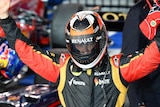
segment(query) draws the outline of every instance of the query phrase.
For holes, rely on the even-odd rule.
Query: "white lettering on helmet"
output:
[[[73,42],[71,43],[78,44],[83,44],[81,43],[85,44],[88,43],[93,42],[93,37],[88,37],[90,38],[84,38],[78,39],[74,39],[70,40]]]

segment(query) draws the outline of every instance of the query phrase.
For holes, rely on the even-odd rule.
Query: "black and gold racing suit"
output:
[[[27,65],[35,72],[44,78],[50,81],[55,83],[59,83],[58,90],[60,100],[63,107],[122,107],[124,104],[126,94],[129,83],[145,76],[156,69],[159,64],[160,60],[159,46],[159,36],[143,51],[138,54],[132,55],[126,57],[121,54],[110,57],[106,54],[103,58],[101,62],[95,67],[91,69],[87,69],[86,71],[83,71],[79,68],[75,66],[70,57],[70,54],[66,53],[63,53],[59,55],[50,52],[46,50],[43,50],[38,46],[34,44],[28,39],[23,35],[17,27],[14,20],[10,16],[6,19],[0,20],[0,24],[4,30],[7,36],[7,39],[11,48],[15,49],[20,59]]]

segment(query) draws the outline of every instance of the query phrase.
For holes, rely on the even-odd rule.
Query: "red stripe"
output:
[[[59,100],[49,105],[48,107],[56,107],[61,104]]]

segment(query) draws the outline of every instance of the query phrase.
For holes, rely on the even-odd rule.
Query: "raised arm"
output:
[[[129,65],[121,66],[121,68],[122,74],[126,81],[131,82],[141,78],[147,75],[155,70],[157,70],[156,69],[160,63],[160,12],[160,8],[158,4],[155,4],[151,9],[148,14],[146,18],[140,24],[140,28],[145,37],[152,41],[152,42],[145,50],[145,51],[137,56],[128,58],[130,61],[130,63],[126,63]]]
[[[6,35],[7,40],[9,44],[10,48],[14,49],[22,62],[26,64],[28,66],[35,72],[40,75],[44,78],[50,81],[55,82],[59,76],[59,59],[58,61],[59,56],[56,56],[56,59],[55,56],[56,55],[51,54],[49,51],[41,49],[37,44],[33,44],[31,40],[24,36],[21,32],[21,31],[17,26],[14,20],[10,15],[9,17],[9,13],[8,13],[10,5],[10,0],[0,0],[0,25],[3,29]]]

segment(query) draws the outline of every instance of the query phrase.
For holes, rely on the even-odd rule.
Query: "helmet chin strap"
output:
[[[80,68],[74,64],[73,63],[70,67],[70,69],[71,73],[75,76],[79,76],[85,71],[87,75],[91,76],[92,72],[92,69],[88,69],[82,70],[84,69]]]

